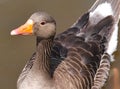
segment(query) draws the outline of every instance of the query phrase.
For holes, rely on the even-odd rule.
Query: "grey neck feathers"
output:
[[[49,70],[50,66],[49,68],[50,63],[49,65],[50,61],[51,50],[53,43],[53,38],[55,37],[52,37],[48,39],[44,39],[37,37],[37,46],[36,55],[36,59],[38,63],[38,65],[40,69],[41,70],[45,72],[51,73],[50,72],[50,68]]]

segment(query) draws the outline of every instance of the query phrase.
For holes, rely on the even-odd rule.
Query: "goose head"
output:
[[[49,38],[54,36],[56,32],[56,22],[55,21],[51,16],[44,12],[37,12],[33,14],[32,14],[30,18],[29,18],[25,24],[19,27],[18,28],[11,31],[11,35],[28,35],[32,34],[45,39]]]

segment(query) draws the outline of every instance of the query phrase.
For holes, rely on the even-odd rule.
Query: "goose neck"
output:
[[[37,38],[37,42],[36,55],[36,59],[37,59],[39,64],[39,68],[42,70],[50,73],[50,68],[49,70],[50,66],[49,68],[50,63],[49,65],[50,61],[51,50],[53,43],[53,38],[45,39]]]

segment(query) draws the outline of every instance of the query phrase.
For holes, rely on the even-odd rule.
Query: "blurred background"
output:
[[[10,36],[10,31],[25,23],[31,14],[37,11],[44,11],[50,14],[56,19],[57,25],[57,33],[59,33],[63,31],[72,25],[78,18],[80,16],[90,8],[91,6],[95,1],[96,0],[0,0],[0,89],[16,89],[16,82],[18,77],[27,61],[31,56],[35,49],[35,37],[33,36]],[[120,79],[119,75],[120,67],[120,43],[118,43],[118,50],[115,54],[116,61],[113,63],[112,64],[111,72],[109,80],[104,89],[120,89],[119,84],[120,86]]]

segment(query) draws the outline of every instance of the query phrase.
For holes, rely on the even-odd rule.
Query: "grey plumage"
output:
[[[33,28],[33,32],[37,37],[37,45],[36,51],[26,65],[21,74],[18,80],[18,89],[101,89],[104,85],[107,80],[109,75],[110,65],[110,61],[112,58],[112,54],[115,50],[116,44],[113,49],[109,51],[110,47],[111,49],[110,42],[113,37],[114,34],[113,34],[116,29],[117,23],[118,25],[120,10],[120,0],[97,0],[95,4],[69,28],[65,31],[64,32],[59,34],[54,38],[55,33],[56,29],[56,23],[54,19],[46,13],[40,12],[38,12],[34,14],[29,18],[32,19],[34,23]],[[100,5],[106,6],[110,9],[107,13],[103,14],[101,8],[100,10]],[[13,35],[16,32],[12,32]]]

